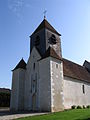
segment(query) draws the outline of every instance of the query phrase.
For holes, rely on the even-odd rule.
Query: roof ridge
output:
[[[22,58],[16,66],[12,71],[13,71],[19,68],[26,69],[26,63],[23,58]]]
[[[85,81],[86,82],[90,82],[90,74],[85,68],[85,67],[71,61],[64,58],[63,59],[63,71],[65,76],[67,76],[81,80]]]
[[[90,62],[86,60],[84,61],[90,64]]]
[[[84,68],[84,66],[72,61],[65,58],[61,58],[72,63]]]
[[[59,34],[49,22],[45,19],[39,24],[39,25],[36,29],[32,34],[32,35],[44,28],[48,28],[46,29],[50,30],[55,33],[61,36],[61,34]]]
[[[60,57],[50,45],[44,54],[41,59],[43,59],[50,56],[57,59],[62,60],[62,58],[60,58]]]

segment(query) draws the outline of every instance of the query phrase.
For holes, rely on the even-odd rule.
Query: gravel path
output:
[[[3,109],[1,110],[0,108],[0,120],[12,120],[18,118],[30,116],[40,115],[49,114],[47,113],[35,113],[37,112],[34,113],[29,113],[31,112],[26,113],[28,112],[24,112],[12,113],[8,110],[10,109]]]

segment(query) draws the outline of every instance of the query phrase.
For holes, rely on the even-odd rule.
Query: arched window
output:
[[[36,36],[35,42],[35,46],[38,46],[40,43],[40,37],[38,36]]]
[[[56,44],[56,38],[54,34],[52,34],[51,38],[51,42],[52,44]]]

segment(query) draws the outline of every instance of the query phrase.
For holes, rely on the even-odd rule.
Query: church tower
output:
[[[47,50],[50,46],[51,47],[56,51],[57,55],[60,55],[58,56],[62,57],[61,46],[61,42],[60,38],[61,34],[58,33],[49,23],[45,18],[33,33],[30,37],[31,38],[30,43],[30,54],[32,50],[32,49],[34,46],[38,48],[41,54],[44,55],[44,54]]]

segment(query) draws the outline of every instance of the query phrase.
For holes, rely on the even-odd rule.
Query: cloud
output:
[[[30,8],[31,6],[31,4],[29,0],[8,0],[8,8],[13,14],[14,15],[16,16],[18,21],[21,23],[23,20],[23,12],[25,11],[22,11],[27,9],[25,8]]]
[[[8,7],[9,9],[13,14],[14,15],[16,16],[19,22],[21,22],[23,20],[23,16],[22,9],[24,6],[24,0],[8,0]]]
[[[22,9],[23,5],[24,5],[24,1],[22,0],[8,0],[8,7],[11,11],[15,12],[21,9]]]

